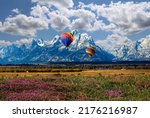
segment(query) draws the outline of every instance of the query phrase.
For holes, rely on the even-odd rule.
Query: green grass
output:
[[[116,100],[123,101],[125,100],[130,101],[128,100],[135,101],[145,101],[143,100],[149,101],[150,99],[150,75],[143,74],[135,75],[120,75],[106,76],[108,77],[102,76],[93,76],[73,75],[68,75],[64,76],[60,75],[56,77],[53,78],[55,79],[50,79],[51,77],[47,75],[48,76],[41,76],[40,74],[35,76],[34,78],[35,75],[28,76],[24,76],[18,75],[14,77],[10,76],[1,76],[0,79],[0,86],[3,85],[7,84],[7,82],[11,79],[29,79],[33,78],[40,81],[45,82],[51,85],[55,84],[57,88],[55,92],[60,92],[66,95],[61,99],[58,100],[99,100]],[[2,90],[0,90],[0,100],[6,100]],[[35,98],[31,99],[34,100],[34,99]]]
[[[85,98],[85,100],[150,100],[150,75],[130,75],[132,76],[121,75],[119,79],[119,75],[117,80],[113,77],[108,77],[100,76],[96,77],[84,76],[68,76],[62,79],[63,82],[71,84],[73,86],[75,86],[71,94],[72,99],[76,100],[76,96],[79,96]],[[111,96],[111,97],[106,94],[106,91],[112,91],[110,90],[120,91],[122,92],[122,96],[116,97]],[[125,76],[123,79],[121,76]]]

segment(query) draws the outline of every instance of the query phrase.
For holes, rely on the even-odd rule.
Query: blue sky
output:
[[[42,38],[46,40],[51,40],[55,35],[59,35],[63,32],[72,30],[76,29],[80,32],[85,32],[92,36],[95,41],[107,39],[108,36],[113,35],[124,37],[133,40],[138,40],[147,36],[150,35],[150,4],[149,0],[123,0],[119,2],[121,0],[94,0],[96,1],[90,0],[0,0],[0,41],[9,41],[13,42],[17,40],[35,38]]]

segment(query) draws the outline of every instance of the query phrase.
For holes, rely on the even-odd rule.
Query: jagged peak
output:
[[[53,43],[57,42],[60,38],[59,34],[58,36],[57,34],[56,37],[55,35],[51,41],[51,43]]]
[[[70,44],[68,50],[72,51],[84,48],[90,46],[88,45],[96,46],[94,41],[93,38],[86,33],[80,33],[76,30],[71,31],[72,35],[73,33],[74,38],[73,42]],[[58,35],[54,36],[54,38],[50,41],[50,45],[51,47],[55,47],[60,49],[64,49],[65,47],[62,43],[60,39],[60,37],[61,36]]]
[[[46,44],[44,44],[44,40],[42,39],[33,39],[32,42],[32,47],[37,46],[42,47]]]
[[[75,39],[78,43],[80,42],[80,43],[85,45],[86,44],[87,46],[89,46],[89,44],[95,46],[95,43],[92,37],[87,34],[87,33],[79,33],[77,30],[75,30],[73,32]],[[87,43],[87,44],[86,43]]]
[[[39,46],[43,47],[44,45],[44,40],[42,39],[38,39],[37,42],[38,46]]]

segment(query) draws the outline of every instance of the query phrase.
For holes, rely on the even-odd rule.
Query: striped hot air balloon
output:
[[[87,53],[89,57],[91,57],[95,54],[96,48],[92,46],[90,46],[86,48],[86,53]]]
[[[74,38],[72,34],[73,33],[67,32],[65,32],[61,34],[60,39],[65,46],[67,47],[73,42]]]

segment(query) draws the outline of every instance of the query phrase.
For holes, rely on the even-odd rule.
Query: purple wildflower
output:
[[[122,97],[123,96],[123,92],[120,90],[107,90],[106,93],[107,96],[110,97]]]

